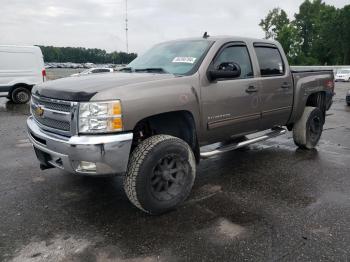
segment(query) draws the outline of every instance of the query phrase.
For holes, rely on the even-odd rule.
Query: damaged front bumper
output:
[[[133,138],[133,133],[127,133],[108,135],[100,135],[78,136],[66,137],[50,133],[42,130],[31,115],[27,120],[28,134],[30,140],[34,147],[35,152],[40,162],[42,169],[54,167],[64,170],[71,173],[86,175],[109,175],[122,174],[126,172]]]

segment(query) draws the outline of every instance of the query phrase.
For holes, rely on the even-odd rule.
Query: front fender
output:
[[[125,89],[126,91],[121,92],[113,89],[107,90],[94,96],[92,100],[104,100],[107,96],[119,99],[121,100],[122,108],[124,130],[128,131],[133,130],[138,122],[148,117],[165,113],[177,111],[187,111],[191,113],[194,119],[196,127],[196,130],[200,129],[200,108],[199,99],[200,95],[198,75],[196,74],[191,76],[176,77],[171,79],[165,79],[154,81],[129,85]]]

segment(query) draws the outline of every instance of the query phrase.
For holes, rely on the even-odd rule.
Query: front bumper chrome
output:
[[[87,175],[107,175],[122,174],[126,172],[133,137],[133,133],[126,133],[114,135],[101,135],[79,136],[66,137],[49,133],[39,128],[39,127],[31,115],[27,120],[28,135],[30,140],[34,147],[38,159],[43,166],[48,167],[56,167],[71,173]],[[82,161],[96,163],[96,170],[87,172],[79,171],[79,166]]]

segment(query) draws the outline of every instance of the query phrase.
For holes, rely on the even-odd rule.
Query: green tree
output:
[[[333,6],[325,4],[322,0],[306,0],[299,6],[299,12],[294,15],[294,20],[290,21],[283,10],[276,8],[270,11],[266,17],[261,21],[260,25],[265,33],[266,39],[274,39],[280,42],[284,49],[291,64],[308,65],[314,65],[318,64],[325,65],[350,64],[350,5],[345,6],[344,8],[338,9]]]
[[[290,20],[289,20],[286,12],[282,9],[278,8],[274,8],[273,10],[269,11],[268,15],[263,19],[261,21],[259,25],[260,25],[265,33],[265,38],[268,39],[276,39],[276,38],[284,27],[290,23]]]
[[[133,60],[137,57],[137,53],[132,53],[116,52],[108,53],[104,50],[98,49],[88,49],[80,47],[62,47],[44,46],[40,46],[44,57],[45,62],[65,62],[84,63],[88,62],[95,63],[104,63],[127,64]]]
[[[296,64],[301,51],[301,48],[300,50],[302,40],[301,39],[298,31],[296,27],[292,24],[287,24],[282,27],[275,40],[279,42],[282,46],[286,54],[288,59],[291,64]]]
[[[268,14],[259,24],[265,33],[265,39],[272,39],[280,42],[290,62],[294,62],[298,58],[301,40],[298,31],[294,24],[290,22],[286,12],[283,9],[277,8],[272,9]]]
[[[315,58],[319,63],[323,65],[328,64],[336,64],[341,63],[340,58],[341,57],[340,52],[341,48],[339,48],[340,44],[340,25],[338,20],[339,18],[339,10],[332,6],[327,5],[323,5],[318,16],[317,35],[315,36],[311,45],[310,56]]]
[[[337,47],[342,49],[341,58],[341,63],[343,64],[350,65],[350,5],[346,5],[342,10],[341,9],[339,13],[340,35],[340,45]]]
[[[299,9],[299,13],[295,14],[295,23],[299,30],[301,36],[303,40],[302,46],[301,48],[304,55],[310,55],[313,43],[313,39],[314,40],[318,33],[319,17],[321,6],[323,5],[322,0],[314,0],[313,2],[306,0],[300,5]]]

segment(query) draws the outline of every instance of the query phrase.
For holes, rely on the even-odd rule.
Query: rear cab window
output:
[[[254,44],[254,46],[259,65],[260,69],[260,73],[262,77],[283,76],[285,73],[285,65],[279,50],[276,46],[270,45],[264,45]]]

